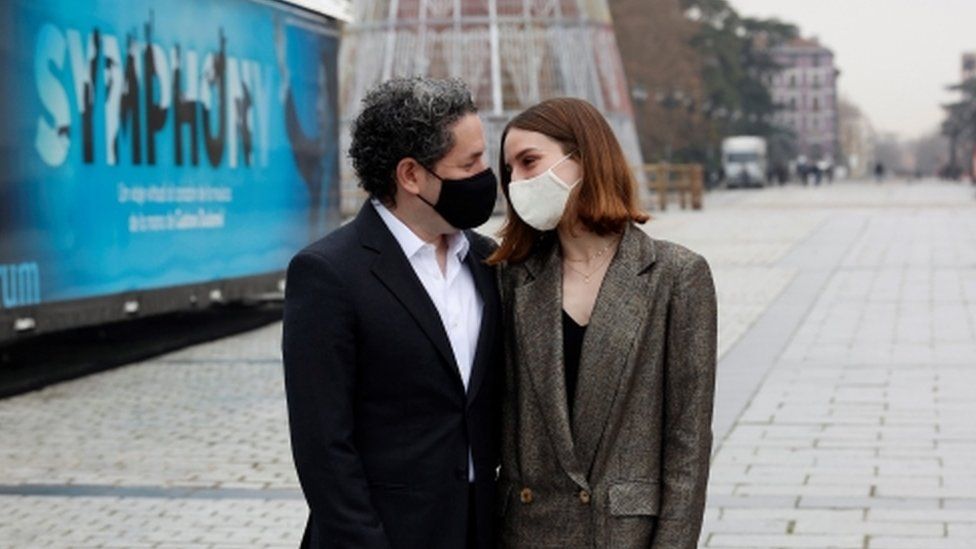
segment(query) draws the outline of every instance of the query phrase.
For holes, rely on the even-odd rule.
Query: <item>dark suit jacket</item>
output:
[[[616,548],[695,549],[703,515],[711,445],[711,424],[716,356],[716,299],[710,269],[702,257],[678,245],[652,239],[635,226],[628,226],[604,279],[584,338],[572,417],[568,410],[564,378],[561,327],[562,283],[560,256],[556,245],[502,271],[503,320],[507,358],[499,510],[504,517],[500,529],[503,548]]]
[[[367,203],[354,220],[298,253],[288,267],[284,317],[283,356],[293,454],[299,479],[311,511],[302,546],[320,548],[458,549],[465,546],[469,500],[468,451],[470,443],[474,463],[477,536],[482,547],[491,545],[493,495],[498,454],[500,355],[500,309],[495,274],[483,262],[494,246],[489,239],[467,231],[471,246],[465,261],[484,302],[483,319],[467,394],[438,313],[403,252],[373,206]]]

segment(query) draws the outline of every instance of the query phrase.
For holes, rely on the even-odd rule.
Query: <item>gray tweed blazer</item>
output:
[[[711,449],[711,425],[716,357],[716,297],[710,270],[704,258],[676,244],[652,239],[636,226],[628,226],[600,289],[583,344],[573,417],[569,418],[564,377],[561,326],[561,260],[556,246],[500,270],[505,329],[506,377],[503,417],[502,460],[497,507],[502,548],[695,548],[700,533]]]

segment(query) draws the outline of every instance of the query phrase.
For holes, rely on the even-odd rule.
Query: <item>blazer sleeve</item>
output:
[[[663,466],[660,516],[651,549],[695,548],[700,534],[704,510],[712,441],[711,427],[715,381],[717,326],[717,310],[715,290],[710,269],[704,258],[696,255],[682,270],[678,280],[668,328],[668,348],[664,374],[665,398],[663,424]]]
[[[282,350],[284,363],[285,383],[293,455],[300,483],[310,508],[310,519],[317,529],[320,548],[342,548],[347,547],[389,549],[389,544],[379,517],[371,502],[365,473],[353,439],[353,403],[356,357],[355,313],[343,280],[323,256],[303,251],[292,260],[287,271]]]

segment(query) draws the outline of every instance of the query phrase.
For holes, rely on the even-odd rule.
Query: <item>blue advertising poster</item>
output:
[[[337,224],[339,204],[337,96],[338,31],[334,20],[270,1],[243,0],[7,0],[0,9],[0,278],[3,309],[278,272],[296,251]]]

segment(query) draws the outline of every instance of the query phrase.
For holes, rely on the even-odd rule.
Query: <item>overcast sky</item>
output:
[[[935,130],[942,119],[940,104],[950,101],[954,96],[943,88],[960,80],[961,54],[965,51],[976,51],[976,0],[728,0],[741,15],[755,17],[775,17],[798,25],[804,37],[817,36],[823,44],[831,48],[841,73],[838,83],[840,93],[862,108],[878,131],[895,133],[904,138],[913,138]]]

